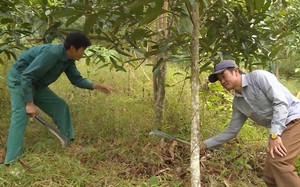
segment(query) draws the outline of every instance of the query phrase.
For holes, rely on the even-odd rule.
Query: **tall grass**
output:
[[[151,68],[147,67],[130,72],[132,88],[128,89],[128,73],[111,71],[107,69],[103,69],[96,71],[93,65],[88,66],[79,62],[79,68],[85,77],[111,86],[116,90],[113,94],[108,96],[100,92],[80,89],[71,85],[65,76],[61,76],[58,81],[50,86],[58,95],[66,100],[70,107],[75,133],[75,141],[70,149],[62,149],[58,140],[37,122],[30,123],[27,128],[25,138],[25,153],[21,160],[24,164],[18,163],[10,167],[0,166],[0,186],[189,186],[188,157],[189,148],[179,144],[174,146],[169,140],[162,141],[160,137],[150,136],[149,132],[155,128],[153,117],[153,99],[151,77]],[[167,88],[166,115],[165,131],[189,140],[189,134],[181,129],[187,129],[189,122],[189,94],[184,94],[179,98],[179,92],[189,93],[189,83],[182,87],[183,83]],[[8,98],[2,98],[2,105],[6,105],[5,111],[6,115],[2,116],[0,123],[1,149],[5,148],[10,113]],[[47,121],[52,122],[42,111],[38,111]],[[168,80],[171,85],[182,78]],[[182,70],[171,68],[169,74]]]
[[[96,70],[97,66],[87,65],[79,61],[78,66],[84,76],[92,80],[110,85],[116,90],[113,94],[108,96],[100,92],[80,89],[71,85],[65,76],[61,76],[58,81],[50,86],[53,90],[69,104],[75,131],[75,141],[70,149],[62,149],[58,140],[37,122],[29,123],[25,136],[25,153],[22,159],[23,165],[19,162],[10,167],[0,166],[0,186],[113,186],[190,186],[189,161],[190,148],[149,134],[155,127],[154,123],[152,83],[151,79],[152,75],[151,67],[143,66],[136,70],[132,69],[126,73],[111,71],[107,69]],[[257,126],[250,121],[247,122],[237,137],[228,143],[212,151],[201,159],[201,176],[202,186],[264,186],[261,176],[264,163],[266,142],[268,130]],[[186,140],[190,140],[190,89],[189,80],[183,81],[186,77],[186,72],[178,64],[174,65],[170,64],[167,70],[167,92],[165,106],[165,122],[162,130]],[[226,92],[217,84],[208,85],[206,81],[206,75],[201,75],[201,117],[201,139],[205,139],[214,135],[226,127],[231,117],[231,94]],[[1,112],[0,125],[0,148],[4,150],[9,126],[10,109],[7,89],[2,89],[0,101]],[[289,87],[295,88],[296,82],[287,81]],[[42,111],[38,111],[47,121],[52,122]],[[3,81],[2,88],[6,88]]]

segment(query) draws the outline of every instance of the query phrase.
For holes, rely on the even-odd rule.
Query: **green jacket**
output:
[[[13,65],[11,69],[9,74],[16,76],[19,80],[23,91],[25,102],[33,102],[33,89],[37,89],[40,87],[46,87],[50,84],[56,81],[64,71],[71,83],[76,86],[81,88],[92,89],[92,82],[82,77],[75,64],[75,60],[67,59],[66,52],[63,44],[43,44],[38,46],[31,48],[23,53]]]

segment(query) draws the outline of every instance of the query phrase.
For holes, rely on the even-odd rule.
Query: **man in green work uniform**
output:
[[[74,135],[69,108],[65,101],[54,93],[48,86],[50,84],[57,80],[60,75],[64,72],[72,84],[78,87],[91,90],[96,89],[104,93],[109,94],[112,88],[98,83],[94,83],[82,77],[75,64],[75,60],[81,59],[86,48],[92,44],[81,32],[75,32],[69,34],[66,38],[63,44],[45,44],[34,47],[24,52],[12,66],[7,76],[7,83],[10,93],[12,114],[8,137],[4,164],[8,165],[15,162],[23,153],[23,142],[25,130],[28,122],[28,117],[35,117],[37,106],[52,118],[60,131],[63,134],[71,140],[74,140]]]

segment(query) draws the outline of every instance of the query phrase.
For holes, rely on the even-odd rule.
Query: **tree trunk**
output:
[[[153,58],[153,63],[154,67],[155,67],[159,69],[158,73],[153,73],[153,78],[154,98],[154,109],[155,117],[154,115],[156,126],[159,130],[161,128],[164,122],[164,108],[165,92],[165,88],[166,68],[166,63],[164,62],[158,67],[157,67],[157,63],[163,58],[164,58],[165,54],[161,54],[156,56]],[[156,29],[157,31],[161,30],[164,31],[160,33],[163,35],[158,35],[155,41],[159,41],[162,37],[167,37],[168,33],[166,29],[167,27],[167,16],[168,15],[164,14],[159,16],[156,22]],[[168,2],[164,0],[164,9],[168,10]]]
[[[161,64],[160,70],[157,77],[154,77],[153,84],[154,82],[154,93],[155,99],[154,103],[155,111],[155,122],[158,129],[160,129],[162,126],[164,122],[164,109],[165,91],[165,80],[166,68],[166,64],[165,62],[162,66]]]
[[[199,126],[200,120],[200,115],[199,110],[200,106],[199,95],[199,32],[200,28],[199,21],[200,23],[199,12],[199,8],[198,4],[194,1],[191,11],[191,18],[194,26],[193,31],[193,37],[191,45],[191,60],[192,64],[191,75],[191,114],[192,120],[191,118],[192,123],[191,130],[191,187],[200,187],[200,124]]]

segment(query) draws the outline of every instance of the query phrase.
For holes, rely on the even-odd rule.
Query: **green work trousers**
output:
[[[268,187],[300,187],[300,178],[298,177],[298,173],[295,167],[295,163],[297,159],[298,155],[300,151],[300,120],[296,120],[291,122],[287,125],[287,129],[283,132],[281,136],[283,144],[287,150],[287,155],[281,158],[277,153],[273,159],[269,154],[266,161],[264,173],[264,178],[265,182]]]
[[[11,107],[12,112],[10,125],[8,135],[5,160],[4,164],[10,164],[16,161],[23,153],[23,149],[24,135],[28,122],[28,116],[26,112],[26,104],[23,96],[23,92],[20,86],[20,81],[16,77],[18,76],[8,74],[7,79],[7,84],[9,88],[10,93]],[[47,87],[39,88],[33,90],[33,97],[35,105],[39,107],[43,111],[51,117],[54,122],[57,126],[61,133],[68,137],[70,140],[74,140],[74,135],[69,108],[66,102],[55,94],[52,90]]]

